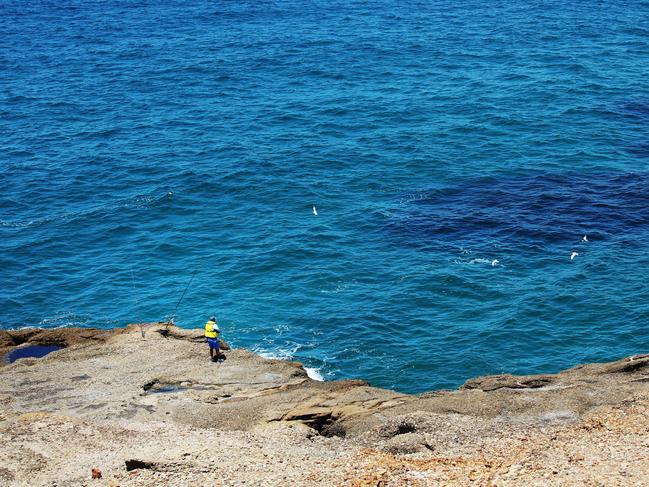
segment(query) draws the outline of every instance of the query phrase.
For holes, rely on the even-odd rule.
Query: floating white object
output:
[[[571,262],[575,257],[579,255],[577,252],[572,252],[571,256],[570,257]]]
[[[491,266],[493,267],[497,266],[499,262],[499,260],[498,259],[494,259],[493,261],[492,259]]]
[[[589,241],[586,235],[584,235],[582,239],[583,242],[587,242]]]
[[[313,215],[317,216],[318,214],[315,206],[313,206],[312,209]]]

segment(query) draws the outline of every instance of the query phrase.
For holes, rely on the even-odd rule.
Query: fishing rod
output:
[[[131,274],[131,279],[132,283],[133,295],[135,304],[136,321],[140,322],[139,303],[138,295],[137,295],[135,283],[134,271],[132,262],[130,266]],[[141,322],[139,326],[143,340],[145,337],[144,330]]]
[[[194,278],[197,272],[197,270],[195,270],[192,275],[180,298],[177,303],[173,313],[166,323],[167,328],[168,330],[169,325],[172,324],[176,316],[177,311],[184,297]]]

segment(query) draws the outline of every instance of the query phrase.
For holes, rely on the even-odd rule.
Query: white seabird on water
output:
[[[313,215],[316,216],[318,215],[315,205],[312,208]]]
[[[492,259],[491,265],[492,267],[496,267],[498,265],[499,261],[498,259],[494,259],[493,261]]]
[[[577,252],[572,252],[571,256],[570,257],[571,262],[575,257],[579,255]]]
[[[588,237],[587,239],[587,235],[584,235],[582,238],[582,242],[589,242]]]

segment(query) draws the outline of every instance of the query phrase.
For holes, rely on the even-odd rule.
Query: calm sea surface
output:
[[[212,312],[218,315],[227,341],[271,356],[290,357],[320,371],[325,379],[365,378],[375,385],[411,392],[456,386],[479,374],[552,372],[586,361],[602,361],[649,350],[649,2],[577,2],[549,1],[456,2],[322,1],[5,1],[0,2],[0,327],[114,326],[169,317],[189,280],[195,275],[175,319],[183,327],[201,327]]]

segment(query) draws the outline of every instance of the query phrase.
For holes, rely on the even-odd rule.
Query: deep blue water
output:
[[[217,313],[227,341],[253,350],[303,361],[329,378],[365,378],[375,385],[413,392],[457,385],[478,374],[553,372],[582,362],[607,360],[649,350],[649,251],[649,1],[580,2],[543,1],[463,2],[155,1],[1,1],[0,12],[0,327],[75,325],[109,327],[168,317],[193,273],[197,273],[175,317],[180,326],[201,327],[210,313]]]

